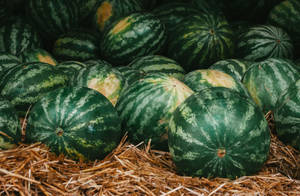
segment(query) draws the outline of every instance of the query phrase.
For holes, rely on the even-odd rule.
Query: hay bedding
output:
[[[37,143],[30,145],[22,144],[15,149],[0,151],[0,195],[249,195],[300,195],[300,181],[295,179],[300,178],[300,153],[291,147],[286,146],[279,141],[272,132],[271,147],[269,158],[260,173],[254,176],[246,176],[233,180],[224,179],[218,178],[214,179],[196,178],[180,176],[176,174],[175,167],[172,163],[169,153],[150,149],[150,143],[146,145],[142,143],[136,146],[126,142],[126,137],[124,137],[117,148],[103,160],[87,163],[82,162],[78,163],[61,156],[57,157],[52,153],[42,144]],[[272,116],[269,112],[266,116],[272,129]]]

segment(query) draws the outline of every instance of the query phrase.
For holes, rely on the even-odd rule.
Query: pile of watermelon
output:
[[[21,142],[32,143],[41,142],[47,145],[57,155],[62,154],[75,160],[88,160],[102,159],[116,147],[124,134],[128,134],[128,140],[135,144],[151,142],[153,148],[170,152],[179,174],[193,176],[234,178],[257,173],[267,159],[270,146],[270,131],[264,115],[271,110],[274,114],[277,136],[284,142],[300,151],[300,0],[176,0],[29,0],[0,1],[0,148],[5,149],[13,148]],[[18,118],[27,118],[25,140],[21,141],[21,128]]]

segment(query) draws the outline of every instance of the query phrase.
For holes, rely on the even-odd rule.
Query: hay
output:
[[[61,156],[58,157],[51,153],[45,145],[37,143],[30,145],[22,144],[15,149],[0,151],[0,195],[53,195],[57,194],[62,195],[209,195],[242,194],[285,195],[300,195],[300,181],[295,179],[300,177],[298,169],[300,162],[299,152],[292,148],[281,143],[272,132],[271,147],[269,158],[259,174],[252,176],[246,176],[233,180],[219,178],[213,179],[185,177],[177,175],[169,153],[160,151],[152,150],[149,142],[146,146],[142,143],[136,146],[126,142],[126,137],[124,137],[117,148],[103,160],[87,163],[82,162],[78,163]],[[272,115],[268,113],[267,117],[272,127]]]

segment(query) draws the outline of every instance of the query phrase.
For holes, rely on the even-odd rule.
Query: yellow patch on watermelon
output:
[[[127,17],[123,19],[117,23],[111,31],[112,34],[116,34],[123,31],[124,30],[129,26],[130,26],[130,22],[129,21],[130,17]]]
[[[3,137],[1,135],[0,138],[0,149],[11,149],[16,147],[16,144],[9,142],[5,142]]]
[[[103,95],[108,99],[109,99],[111,103],[115,106],[117,101],[119,97],[120,85],[120,81],[115,74],[111,74],[103,80],[98,78],[94,78],[89,81],[88,82],[88,87],[95,90],[99,92]]]
[[[38,58],[40,62],[42,62],[50,64],[54,66],[57,64],[52,57],[48,56],[43,56],[45,55],[38,54],[37,58]]]
[[[189,87],[179,80],[175,78],[170,76],[169,79],[169,80],[164,87],[166,91],[172,91],[172,93],[176,98],[176,102],[173,106],[170,111],[173,111],[187,98],[195,92],[191,89]]]
[[[202,74],[202,76],[203,80],[208,82],[210,84],[215,87],[220,87],[233,88],[237,85],[236,84],[233,78],[229,75],[223,72],[216,70],[201,70]]]
[[[105,1],[100,5],[102,6],[98,7],[96,17],[97,15],[97,23],[99,26],[100,30],[103,30],[105,26],[106,20],[107,22],[112,15],[112,6],[109,2]]]

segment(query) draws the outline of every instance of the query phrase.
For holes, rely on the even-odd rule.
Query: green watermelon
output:
[[[182,23],[177,25],[174,31],[170,33],[167,52],[168,56],[169,57],[177,61],[187,71],[189,71],[201,68],[205,68],[217,61],[223,59],[229,58],[232,56],[234,47],[233,37],[233,33],[229,25],[225,19],[216,15],[210,14],[203,14],[199,15],[194,15],[186,18]]]
[[[99,63],[79,70],[78,73],[71,82],[71,85],[87,87],[95,90],[102,94],[109,100],[110,100],[113,105],[115,105],[118,99],[125,82],[122,75],[118,70],[114,68],[108,63],[104,61],[99,61]]]
[[[39,31],[43,32],[43,37],[49,40],[54,40],[60,35],[67,32],[72,28],[78,27],[79,21],[79,7],[76,1],[72,0],[29,0],[27,5],[27,13],[29,17],[33,22],[39,29]]]
[[[90,160],[101,159],[113,150],[118,144],[121,138],[120,119],[115,109],[109,101],[101,94],[93,90],[83,87],[65,87],[48,93],[34,105],[29,115],[26,130],[26,141],[31,143],[36,142],[41,142],[47,145],[51,151],[56,153],[58,155],[63,154],[70,158],[77,160],[82,160],[86,161]]]
[[[232,179],[243,176],[254,174],[258,172],[267,159],[270,145],[270,136],[268,124],[260,108],[249,99],[230,89],[222,87],[215,87],[205,89],[192,95],[183,102],[174,112],[170,121],[170,129],[168,133],[168,139],[169,149],[173,160],[179,173],[183,175],[204,177],[208,178],[215,177],[231,178]]]
[[[274,119],[276,127],[276,132],[280,140],[282,140],[284,143],[292,146],[298,150],[300,150],[300,117],[299,113],[300,103],[300,80],[297,80],[297,81],[291,84],[290,85],[286,91],[284,91],[278,100],[275,107],[274,115]]]
[[[240,35],[238,44],[237,45],[237,52],[240,58],[252,61],[261,61],[271,57],[280,58],[286,58],[293,59],[293,45],[292,41],[287,33],[281,28],[270,25],[259,25],[251,27],[246,31]]]
[[[37,32],[32,25],[31,25],[26,21],[23,19],[17,17],[10,20],[5,23],[4,25],[0,26],[0,52],[6,52],[16,56],[18,56],[24,51],[27,49],[34,48],[40,48],[42,45],[41,40]]]
[[[183,82],[193,90],[193,91],[198,92],[206,88],[217,87],[223,87],[231,89],[239,93],[244,96],[249,97],[251,97],[250,96],[247,90],[243,85],[240,80],[237,79],[231,76],[230,75],[218,70],[207,69],[203,69],[201,70],[197,70],[190,72],[189,73],[185,75]]]
[[[1,96],[7,98],[18,111],[20,116],[24,115],[30,105],[36,102],[48,92],[55,89],[62,87],[66,84],[67,80],[67,76],[60,71],[56,67],[46,63],[36,62],[31,63],[27,63],[21,64],[12,68],[5,73],[2,77],[2,81],[0,83],[0,88]]]
[[[268,23],[272,24],[272,25],[280,27],[284,29],[291,37],[293,41],[293,43],[296,49],[295,52],[298,56],[299,58],[300,52],[300,27],[299,29],[300,21],[300,1],[298,0],[285,0],[280,3],[271,10],[268,17]]]
[[[57,65],[57,62],[51,54],[47,51],[41,48],[36,48],[34,49],[28,49],[24,51],[24,52],[20,54],[20,58],[21,58],[23,63],[40,62],[46,63],[50,64],[54,66]]]
[[[178,105],[182,102],[194,92],[183,83],[175,78],[162,73],[152,73],[135,82],[122,91],[121,95],[117,103],[116,107],[120,117],[121,117],[123,130],[128,132],[128,140],[136,144],[142,141],[146,143],[151,139],[151,143],[155,149],[167,150],[167,133],[169,129],[169,122],[171,115]]]
[[[251,64],[251,62],[239,59],[225,59],[227,60],[222,60],[215,63],[208,68],[211,69],[222,71],[241,81],[244,74],[250,66]]]
[[[141,70],[146,73],[158,73],[158,72],[167,74],[180,80],[182,80],[186,72],[185,71],[177,62],[169,58],[159,55],[147,55],[149,56],[140,57],[132,61],[128,66],[138,70]]]
[[[2,97],[0,97],[0,149],[10,149],[16,147],[16,146],[21,139],[21,129],[18,117],[16,112],[11,103],[7,100]]]
[[[105,30],[116,21],[120,19],[121,18],[133,13],[142,11],[143,9],[140,0],[103,0],[99,6],[98,4],[98,7],[94,15],[94,25],[101,33]]]
[[[299,79],[300,79],[300,76],[298,72],[295,68],[295,65],[290,61],[282,59],[270,58],[261,62],[253,63],[250,68],[246,72],[242,80],[243,84],[245,85],[253,99],[265,113],[269,111],[274,111],[276,103],[279,97],[289,85]]]
[[[76,61],[64,61],[60,63],[56,66],[61,72],[62,72],[67,75],[71,82],[73,79],[73,78],[77,76],[79,71],[80,70],[88,66],[84,63],[83,63]]]
[[[76,30],[78,31],[70,31],[64,34],[59,36],[58,38],[55,42],[53,48],[53,55],[58,59],[64,61],[70,60],[75,61],[85,61],[98,58],[99,52],[100,54],[99,47],[99,41],[97,37],[97,36],[92,33],[84,31],[80,31]]]
[[[160,50],[164,44],[166,38],[164,25],[160,21],[160,20],[153,15],[149,13],[134,13],[120,20],[113,25],[111,27],[108,31],[104,33],[101,44],[100,48],[102,54],[109,63],[120,65],[126,65],[136,58],[139,57],[154,54]]]
[[[0,73],[5,70],[13,67],[21,63],[21,60],[17,57],[8,53],[4,52],[0,52]]]

